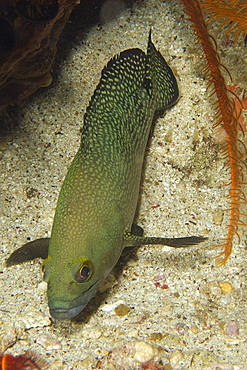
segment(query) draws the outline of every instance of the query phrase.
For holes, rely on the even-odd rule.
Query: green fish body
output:
[[[196,244],[205,239],[200,237],[179,238],[175,239],[144,237],[132,228],[137,205],[144,154],[154,115],[175,103],[179,95],[176,79],[170,68],[152,43],[150,34],[146,53],[139,49],[128,49],[111,59],[102,72],[101,79],[92,97],[84,117],[81,145],[70,167],[60,192],[50,239],[42,239],[27,244],[12,254],[7,261],[8,266],[39,256],[47,257],[44,263],[44,278],[48,285],[48,302],[51,314],[54,318],[62,320],[71,318],[79,314],[96,293],[101,283],[117,262],[125,246],[148,244],[164,244],[179,247]],[[38,247],[35,252],[30,252],[35,242]]]

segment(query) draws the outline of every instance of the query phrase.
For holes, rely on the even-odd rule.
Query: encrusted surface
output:
[[[28,97],[39,88],[50,85],[52,78],[50,73],[51,67],[55,57],[57,41],[60,34],[66,24],[70,14],[73,9],[79,2],[79,0],[24,0],[12,1],[0,0],[0,31],[1,35],[0,40],[0,111],[13,104],[19,103]]]

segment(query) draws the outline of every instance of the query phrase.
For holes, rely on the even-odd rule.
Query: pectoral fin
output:
[[[144,233],[144,232],[143,228],[136,224],[132,224],[131,230],[131,234],[134,236],[137,236],[142,237]]]
[[[146,237],[140,236],[135,233],[131,232],[127,233],[124,234],[124,239],[125,241],[128,245],[137,246],[148,244],[157,244],[164,245],[177,248],[186,247],[199,244],[200,243],[206,240],[207,238],[199,236],[184,237],[178,238],[170,238],[150,237]]]
[[[40,258],[44,259],[48,257],[48,250],[49,242],[50,238],[41,238],[27,243],[13,252],[8,258],[6,262],[6,266],[8,267],[25,262],[32,260],[36,258]]]

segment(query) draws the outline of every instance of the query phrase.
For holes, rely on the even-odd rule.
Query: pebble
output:
[[[172,303],[168,303],[170,304],[166,304],[162,307],[161,312],[161,313],[163,316],[170,315],[174,310],[174,304]]]
[[[134,343],[134,349],[133,347],[134,352],[134,356],[133,356],[135,360],[141,363],[145,363],[152,360],[157,357],[159,356],[158,351],[156,348],[147,343],[143,341],[139,341]]]
[[[222,290],[219,285],[217,281],[212,281],[205,284],[205,285],[200,287],[201,303],[203,305],[207,305],[209,304],[208,300],[212,301],[212,298],[218,298],[222,297]],[[215,297],[212,297],[213,296]]]
[[[138,338],[139,334],[139,333],[138,329],[135,329],[131,330],[129,333],[128,331],[128,335],[129,337]]]
[[[193,334],[198,334],[200,331],[200,329],[196,326],[191,326],[191,330]]]
[[[225,282],[219,282],[218,284],[220,288],[221,289],[223,294],[231,293],[233,289],[233,287],[231,283]]]
[[[230,322],[226,324],[225,329],[225,334],[230,336],[234,336],[234,337],[239,335],[239,329],[235,321],[231,320],[233,321],[230,321]]]
[[[220,225],[222,223],[223,217],[223,213],[221,209],[219,208],[214,212],[213,219],[213,220],[216,225]]]
[[[228,294],[224,294],[221,299],[222,304],[227,305],[229,305],[231,301],[231,295],[229,292]]]
[[[1,349],[0,347],[1,352],[5,352],[4,351],[15,343],[17,339],[17,335],[15,327],[13,323],[12,322],[8,322],[4,323],[1,321],[0,322],[0,339]]]
[[[55,350],[60,350],[62,349],[62,345],[61,344],[57,339],[52,337],[45,334],[41,335],[36,339],[36,341],[37,343],[43,347],[48,351]]]
[[[43,281],[39,283],[37,287],[37,289],[41,292],[46,292],[47,290],[47,282]]]
[[[115,309],[115,312],[117,316],[124,316],[128,314],[130,310],[130,309],[127,305],[123,304],[118,305]]]
[[[164,279],[166,277],[164,276],[166,275],[162,274],[157,276],[153,279],[156,281],[159,281]]]
[[[120,300],[112,304],[106,304],[100,308],[100,310],[106,312],[110,312],[114,310],[116,310],[114,309],[120,305],[124,304],[123,300]]]
[[[163,335],[162,334],[158,332],[159,333],[151,333],[150,336],[150,340],[154,341],[158,341],[162,339],[163,337]]]
[[[222,291],[218,284],[218,282],[214,281],[209,283],[208,282],[208,286],[210,293],[211,291],[211,294],[217,297],[221,297],[222,293]]]
[[[170,129],[169,129],[166,134],[165,137],[165,139],[168,143],[172,143],[173,139],[173,131]]]
[[[172,367],[176,368],[181,365],[183,364],[184,356],[184,355],[181,350],[176,350],[172,352],[170,358],[170,363]]]
[[[34,307],[28,307],[24,312],[22,317],[21,318],[22,322],[23,321],[25,328],[25,329],[29,329],[39,327],[43,327],[50,326],[51,322],[49,318],[38,309]]]
[[[184,344],[184,338],[180,335],[169,334],[165,333],[163,337],[165,337],[166,345],[172,348],[183,348]]]

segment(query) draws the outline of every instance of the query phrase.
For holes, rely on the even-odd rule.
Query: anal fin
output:
[[[146,236],[148,237],[139,236],[130,232],[131,233],[126,233],[125,232],[124,239],[128,245],[137,246],[149,244],[164,245],[176,248],[180,248],[185,247],[196,245],[207,240],[207,238],[199,236],[182,237],[178,238],[172,238],[150,237]]]

